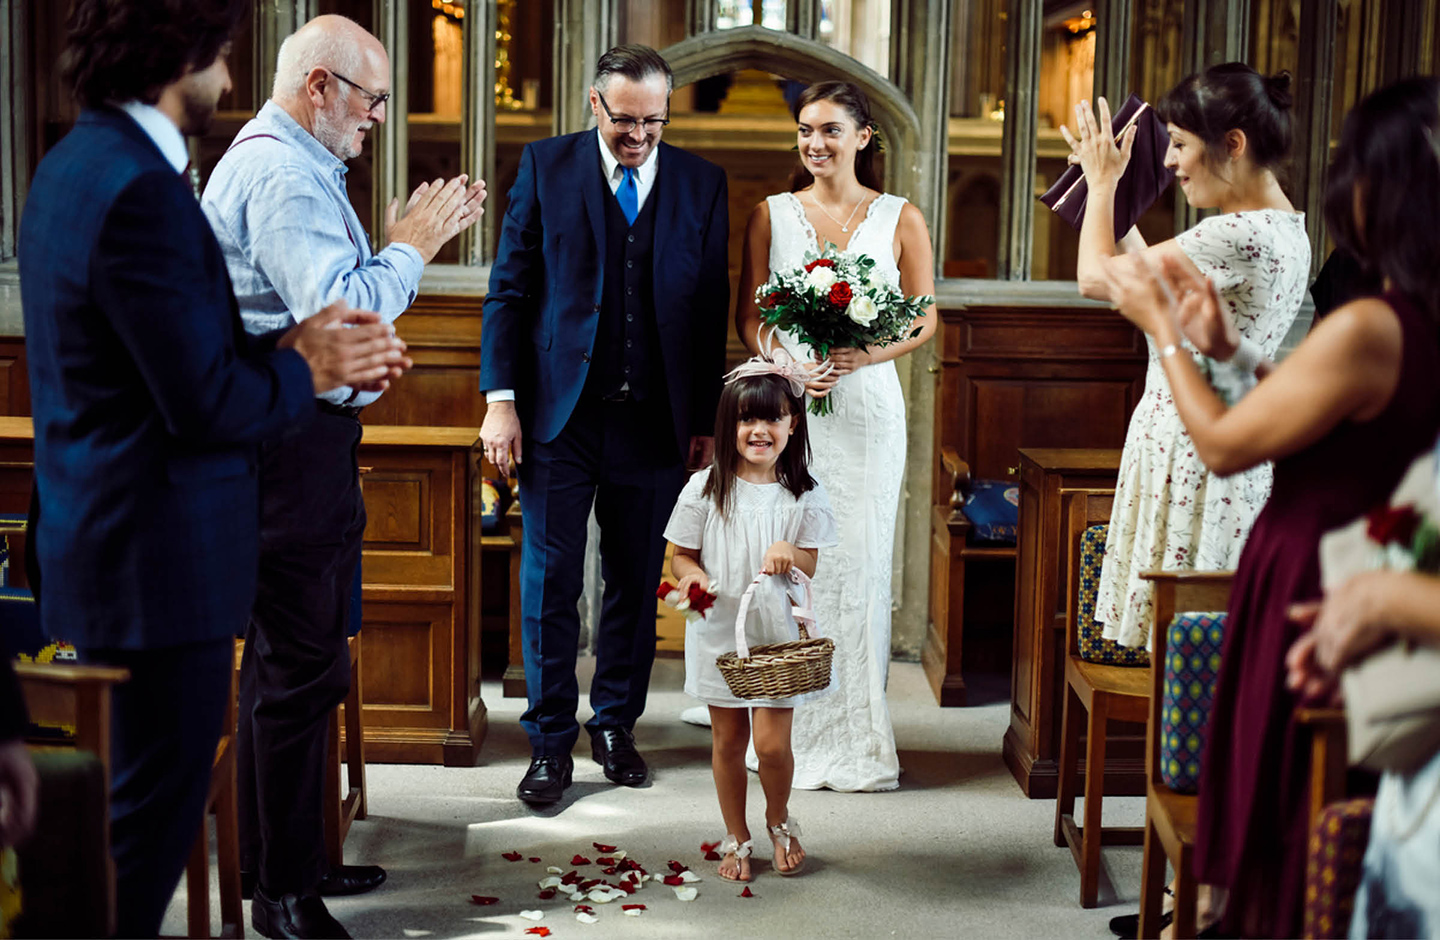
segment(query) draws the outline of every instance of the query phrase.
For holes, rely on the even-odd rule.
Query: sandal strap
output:
[[[721,841],[719,851],[721,855],[734,854],[739,861],[751,857],[753,846],[753,840],[748,840],[740,844],[735,836],[727,833]]]
[[[792,838],[799,838],[802,834],[798,821],[790,817],[783,823],[768,827],[772,840],[780,842],[783,848],[788,851],[790,847]]]

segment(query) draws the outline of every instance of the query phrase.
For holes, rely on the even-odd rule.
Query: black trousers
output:
[[[593,716],[585,725],[592,734],[603,728],[632,729],[645,707],[656,642],[655,592],[663,568],[664,529],[686,477],[672,434],[670,416],[664,400],[609,402],[583,396],[562,432],[552,442],[527,441],[519,472],[524,525],[521,580],[523,653],[529,706],[520,719],[536,756],[569,754],[578,738],[578,682],[575,674],[580,626],[577,605],[582,589],[588,515],[593,505],[601,532],[600,548],[604,593],[596,631],[596,668],[589,695]]]
[[[359,561],[366,516],[358,482],[357,451],[362,429],[356,419],[321,411],[312,421],[262,449],[261,506],[261,552],[258,590],[249,625],[241,670],[237,759],[241,867],[258,873],[259,886],[269,898],[315,892],[326,870],[322,802],[329,715],[348,693],[350,674],[346,630],[353,577]]]
[[[144,650],[78,649],[82,662],[128,668],[132,678],[114,687],[112,710],[111,846],[117,875],[117,937],[155,937],[199,833],[233,670],[233,640],[223,638],[187,645]]]

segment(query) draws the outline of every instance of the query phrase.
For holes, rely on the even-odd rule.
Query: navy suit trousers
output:
[[[660,580],[664,551],[663,531],[685,479],[681,455],[677,453],[670,415],[663,400],[609,402],[583,396],[562,432],[549,443],[527,441],[519,476],[524,528],[521,590],[523,622],[522,634],[528,706],[521,719],[535,756],[569,754],[578,737],[578,683],[575,673],[580,625],[577,606],[582,590],[588,516],[593,505],[601,532],[600,551],[605,592],[596,630],[596,670],[589,694],[593,715],[585,727],[591,732],[608,727],[632,728],[644,709],[656,642],[656,588]]]

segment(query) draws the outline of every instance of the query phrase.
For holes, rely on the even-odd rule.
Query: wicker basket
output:
[[[805,605],[791,608],[799,626],[800,640],[749,648],[744,636],[744,625],[754,590],[765,575],[757,576],[742,596],[736,619],[736,652],[726,652],[717,657],[716,664],[734,696],[744,699],[783,699],[827,688],[830,682],[834,641],[829,638],[811,638],[807,626],[815,628],[809,578],[804,573],[792,568],[789,579],[804,586],[806,598]]]

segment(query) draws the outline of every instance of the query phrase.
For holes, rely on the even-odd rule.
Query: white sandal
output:
[[[738,872],[738,863],[751,857],[753,848],[753,840],[748,840],[741,844],[734,835],[727,833],[721,841],[718,850],[722,857],[722,864],[724,856],[733,854],[737,860],[737,874]],[[750,878],[730,878],[720,873],[717,868],[717,876],[723,880],[735,883],[748,883],[753,880],[753,871]]]
[[[797,839],[802,835],[798,821],[788,818],[784,823],[768,827],[768,831],[773,844],[780,846],[787,854],[790,849],[792,838]],[[772,866],[777,874],[786,877],[797,875],[803,871],[808,861],[808,854],[793,868],[786,870],[782,869],[777,866]]]

